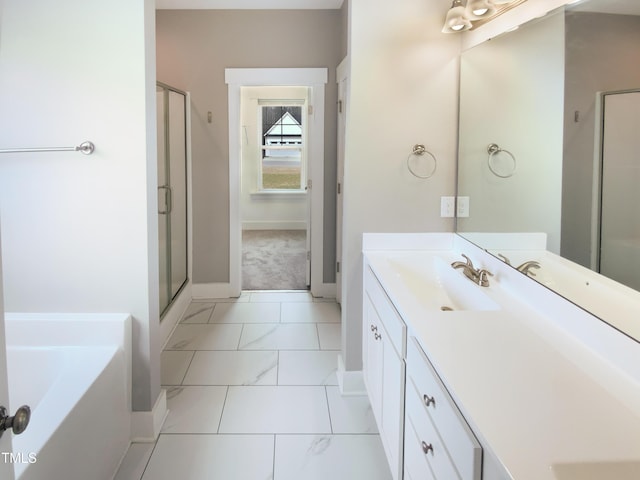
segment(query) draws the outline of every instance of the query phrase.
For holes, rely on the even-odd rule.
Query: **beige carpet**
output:
[[[244,230],[242,238],[242,290],[306,290],[306,230]]]

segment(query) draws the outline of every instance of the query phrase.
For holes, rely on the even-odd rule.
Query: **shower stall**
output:
[[[164,84],[157,82],[157,91],[158,191],[158,214],[159,266],[160,288],[159,294],[161,318],[188,280],[187,233],[187,103],[188,97],[186,93]]]

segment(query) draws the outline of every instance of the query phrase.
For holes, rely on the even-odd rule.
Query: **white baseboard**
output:
[[[234,297],[230,283],[204,283],[200,284],[192,284],[192,298],[195,299],[222,298],[229,298]]]
[[[311,288],[311,292],[314,297],[336,298],[337,288],[335,283],[322,283],[317,287]]]
[[[230,283],[204,283],[202,284],[193,284],[191,287],[191,295],[193,299],[235,298]],[[314,297],[332,298],[336,298],[337,287],[335,283],[322,283],[317,287],[312,289],[311,292]]]
[[[367,395],[366,388],[364,382],[363,371],[346,371],[344,365],[342,354],[338,354],[338,361],[337,376],[340,393],[345,396],[354,396]]]
[[[307,223],[304,221],[246,221],[242,223],[242,229],[245,230],[307,230]]]
[[[161,428],[168,414],[166,398],[166,390],[162,389],[159,394],[152,411],[148,412],[132,412],[131,419],[131,442],[146,443],[152,443],[156,441],[160,433]]]

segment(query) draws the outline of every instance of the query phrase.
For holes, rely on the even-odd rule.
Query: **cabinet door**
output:
[[[382,415],[381,411],[382,403],[382,360],[383,346],[378,331],[381,327],[379,318],[375,309],[367,294],[365,292],[363,332],[363,370],[365,383],[376,422],[380,426],[382,419]]]
[[[387,455],[392,473],[395,479],[400,479],[403,466],[404,412],[405,363],[398,355],[392,345],[386,330],[382,329],[381,336],[379,341],[382,345],[382,419],[380,427],[383,440],[387,445]]]

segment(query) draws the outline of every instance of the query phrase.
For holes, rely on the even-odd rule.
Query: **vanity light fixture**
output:
[[[461,0],[453,0],[452,6],[447,13],[442,31],[444,33],[456,33],[470,29],[472,25],[470,21],[467,17],[467,11]]]
[[[456,33],[471,29],[481,25],[517,6],[525,2],[526,0],[453,0],[451,7],[447,13],[442,33]]]
[[[495,6],[491,0],[468,0],[466,8],[467,8],[467,15],[470,20],[475,20],[487,17],[491,15],[495,12]]]

